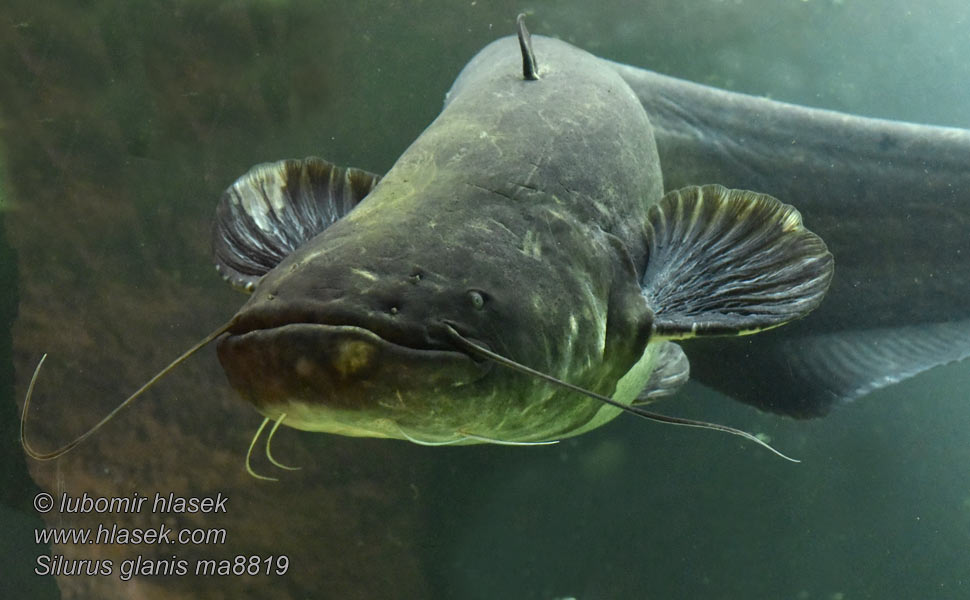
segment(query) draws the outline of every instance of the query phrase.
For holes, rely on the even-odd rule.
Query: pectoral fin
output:
[[[380,179],[378,175],[351,168],[340,168],[315,156],[301,160],[285,160],[257,165],[231,185],[223,194],[218,205],[212,240],[213,253],[217,268],[226,280],[242,291],[251,292],[262,276],[298,247],[346,214],[370,192]]]
[[[664,341],[658,351],[658,355],[648,381],[644,388],[633,403],[634,406],[651,403],[659,399],[673,394],[688,381],[690,373],[690,364],[682,349],[677,343]]]
[[[699,335],[743,335],[774,327],[807,314],[820,303],[830,283],[833,271],[833,259],[822,240],[803,226],[798,211],[770,196],[711,185],[700,187],[690,187],[668,193],[648,214],[648,264],[641,282],[642,291],[655,314],[654,335],[670,339],[684,338]]]

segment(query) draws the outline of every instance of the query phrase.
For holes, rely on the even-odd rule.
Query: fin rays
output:
[[[676,339],[702,335],[742,335],[772,328],[805,315],[820,303],[832,278],[833,260],[823,241],[804,227],[798,211],[768,195],[710,185],[701,187],[690,187],[668,193],[648,214],[649,263],[641,281],[644,295],[656,312],[655,333],[665,338]]]
[[[301,160],[286,160],[256,165],[232,184],[221,196],[212,233],[212,247],[217,269],[233,286],[245,292],[252,292],[262,277],[299,246],[341,218],[357,205],[374,187],[380,179],[378,175],[352,168],[341,168],[314,156]]]

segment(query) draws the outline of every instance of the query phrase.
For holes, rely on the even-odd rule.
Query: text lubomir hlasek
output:
[[[144,496],[137,492],[127,496],[104,497],[100,496],[92,496],[85,492],[80,496],[72,496],[65,491],[61,496],[59,504],[59,513],[138,513],[147,507],[154,513],[172,514],[193,513],[226,513],[228,498],[220,492],[214,496],[192,497],[179,496],[173,493],[166,494],[156,493],[152,496]]]

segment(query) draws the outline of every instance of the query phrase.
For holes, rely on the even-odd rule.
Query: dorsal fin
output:
[[[361,201],[379,181],[380,176],[357,169],[337,167],[320,158],[310,157],[303,160],[284,160],[256,165],[227,189],[220,200],[214,225],[212,243],[214,258],[219,271],[234,287],[250,293],[263,275],[273,268],[295,249],[342,217]]]
[[[526,80],[539,80],[538,70],[534,53],[532,46],[531,36],[525,25],[525,13],[520,13],[516,20],[518,37],[523,61],[523,78]]]

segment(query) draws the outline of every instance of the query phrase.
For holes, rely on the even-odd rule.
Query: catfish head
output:
[[[469,351],[456,337],[609,396],[617,379],[643,355],[652,327],[652,314],[636,282],[635,266],[623,244],[608,234],[594,235],[567,212],[539,205],[522,211],[483,186],[458,184],[444,171],[421,188],[421,202],[400,202],[409,191],[394,170],[377,186],[378,177],[313,158],[257,166],[223,195],[214,236],[214,249],[221,272],[236,286],[253,293],[218,343],[219,358],[233,387],[265,416],[299,429],[348,435],[397,438],[433,444],[493,441],[519,443],[559,439],[590,422],[603,405],[594,399],[564,392],[534,378],[494,372],[493,362]],[[273,264],[286,249],[270,242],[299,234],[283,215],[301,215],[304,222],[326,223],[322,231]],[[348,210],[366,196],[359,209]],[[269,210],[273,204],[291,208]]]

